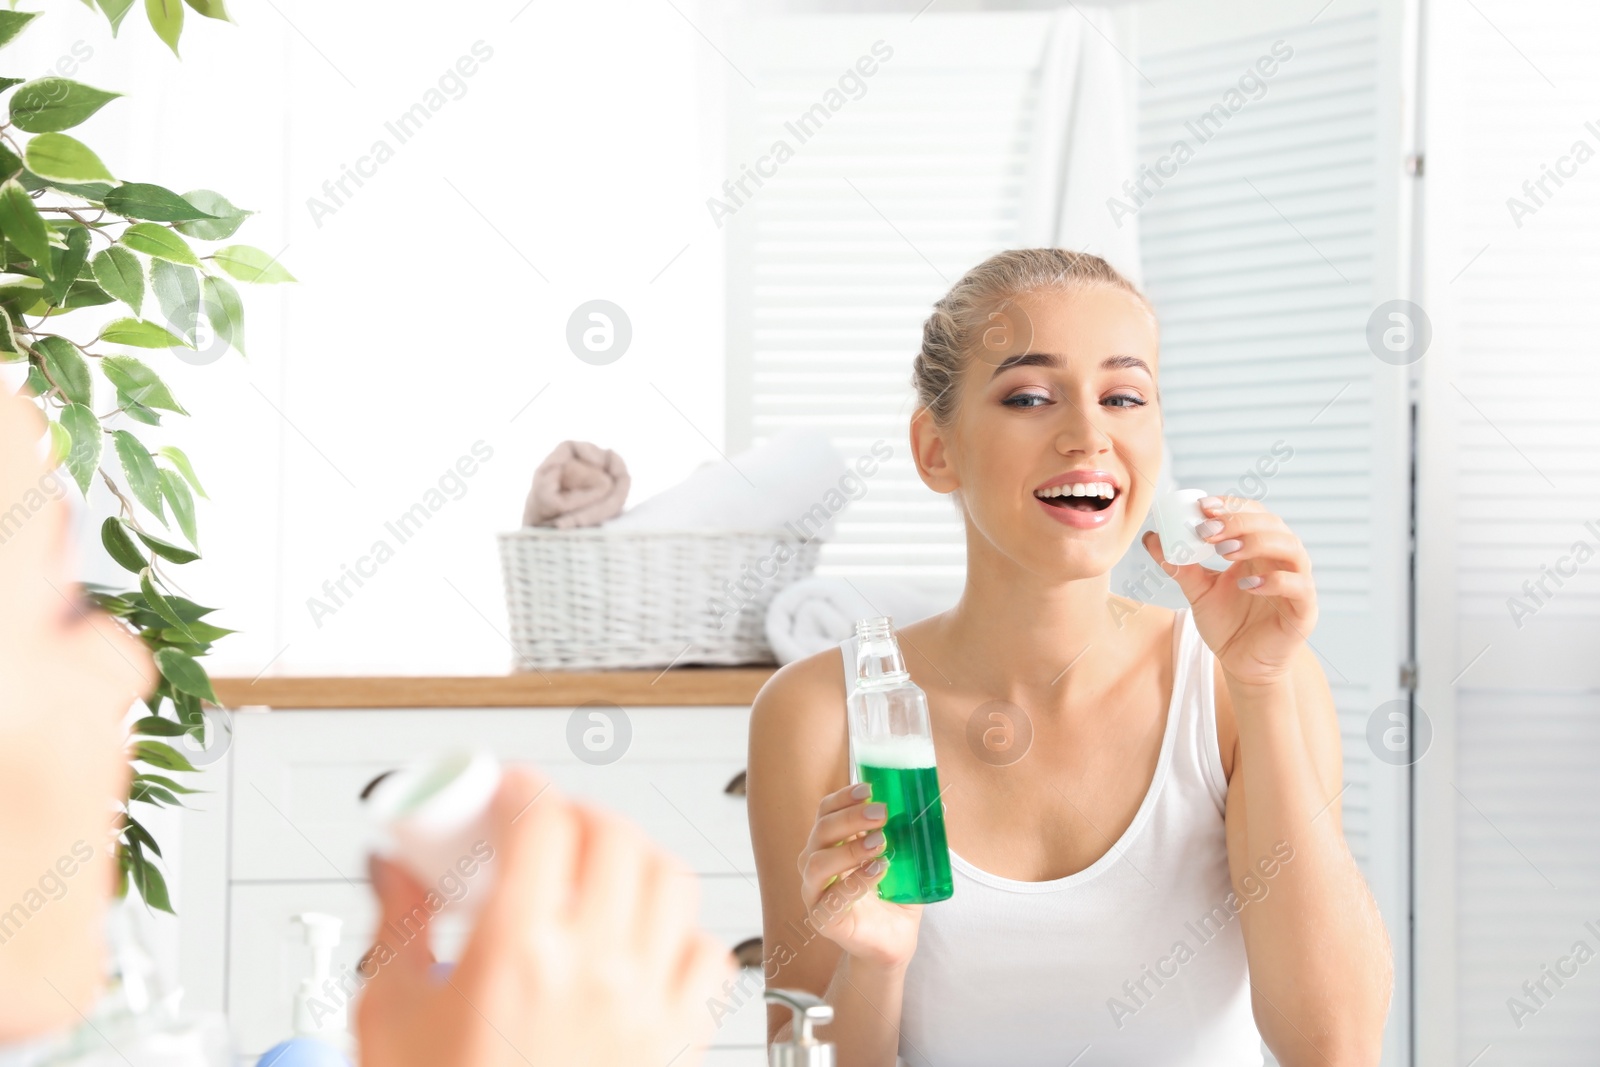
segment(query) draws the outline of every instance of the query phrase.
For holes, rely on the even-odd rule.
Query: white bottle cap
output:
[[[445,905],[466,914],[474,913],[487,891],[492,867],[492,852],[488,846],[490,804],[502,777],[499,763],[493,754],[485,750],[451,752],[415,761],[379,781],[365,801],[373,820],[387,838],[396,860],[406,868],[424,889],[439,894]]]

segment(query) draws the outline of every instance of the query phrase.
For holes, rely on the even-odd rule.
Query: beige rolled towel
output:
[[[617,453],[587,442],[568,440],[558,445],[536,470],[525,506],[523,521],[524,526],[550,526],[558,528],[598,525],[622,512],[630,482],[625,464]]]

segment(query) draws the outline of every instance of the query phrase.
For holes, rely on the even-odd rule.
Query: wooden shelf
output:
[[[220,677],[212,679],[219,700],[224,707],[263,706],[279,710],[303,709],[576,706],[596,699],[622,706],[749,705],[776,667],[680,667],[667,670],[550,671],[488,676],[288,676],[256,678]]]

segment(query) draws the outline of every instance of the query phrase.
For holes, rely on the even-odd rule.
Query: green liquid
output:
[[[888,861],[888,869],[877,886],[881,899],[904,904],[922,904],[948,899],[954,891],[936,767],[890,767],[859,764],[861,779],[871,784],[871,800],[886,805],[885,848],[880,855]]]

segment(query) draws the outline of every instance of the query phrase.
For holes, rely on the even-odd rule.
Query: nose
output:
[[[1064,456],[1078,453],[1088,456],[1105,454],[1112,451],[1111,437],[1097,426],[1092,416],[1076,403],[1060,404],[1062,422],[1057,431],[1054,444],[1058,453]]]

